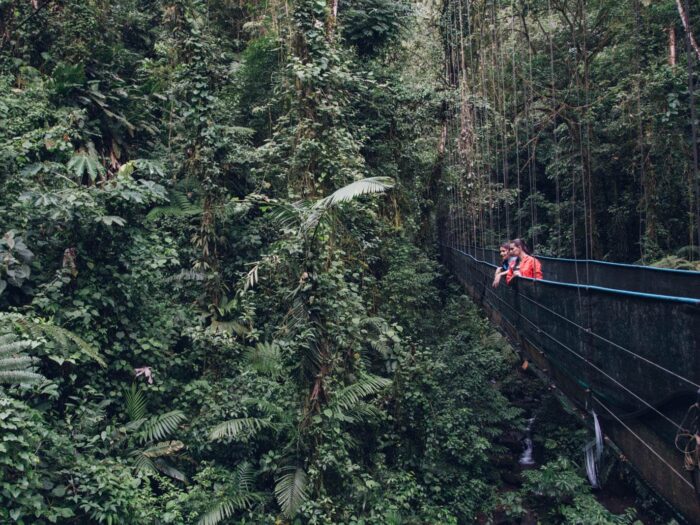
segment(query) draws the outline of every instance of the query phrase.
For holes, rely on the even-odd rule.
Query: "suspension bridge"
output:
[[[646,250],[657,232],[650,174],[640,84],[633,86],[627,164],[614,174],[596,167],[597,149],[607,150],[615,161],[617,144],[596,144],[595,105],[615,94],[599,90],[593,96],[591,67],[601,47],[592,41],[588,24],[601,19],[587,2],[576,2],[573,11],[552,0],[524,8],[526,4],[446,0],[442,11],[445,98],[442,108],[443,125],[439,143],[442,193],[438,224],[443,261],[490,318],[549,380],[591,419],[596,418],[608,438],[648,484],[689,522],[700,523],[700,272],[605,262],[595,259],[616,249],[630,260],[637,249],[641,262],[648,260]],[[700,244],[700,176],[693,60],[688,54],[689,130],[688,193],[675,195],[684,208],[673,220],[682,223],[692,251]],[[513,237],[525,238],[534,246],[559,255],[570,253],[572,258],[541,257],[544,279],[517,278],[512,285],[492,286],[495,270],[501,261],[493,247]],[[624,195],[639,195],[638,214],[624,228],[604,221],[625,221],[609,212]],[[639,3],[631,2],[626,13],[637,36],[645,28]],[[630,64],[639,76],[646,65],[639,59]],[[599,201],[613,188],[607,209]],[[638,54],[645,50],[639,37],[633,43]]]
[[[540,371],[547,375],[556,386],[583,411],[598,414],[604,434],[612,441],[646,482],[691,523],[700,523],[700,478],[697,461],[697,437],[699,432],[700,346],[700,273],[594,261],[541,257],[545,279],[519,278],[511,285],[492,286],[494,272],[500,261],[497,252],[447,241],[442,247],[443,260],[472,296],[486,311],[491,319]]]

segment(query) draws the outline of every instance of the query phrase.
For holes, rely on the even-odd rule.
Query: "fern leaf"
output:
[[[146,400],[143,391],[134,384],[132,384],[130,389],[126,390],[125,394],[126,412],[131,422],[141,421],[146,415]]]
[[[146,220],[151,221],[164,217],[189,217],[201,215],[203,208],[199,204],[190,202],[186,194],[175,190],[168,191],[168,200],[170,204],[167,206],[159,206],[152,209],[146,216]]]
[[[263,499],[260,494],[251,492],[253,484],[253,469],[251,464],[244,461],[237,466],[231,484],[227,489],[228,494],[222,498],[198,521],[198,525],[216,525],[222,521],[232,516],[236,510],[248,508],[258,501]]]
[[[0,358],[0,371],[17,370],[22,370],[27,368],[31,366],[32,362],[32,358],[27,356],[20,356],[14,357]]]
[[[13,354],[17,354],[33,346],[33,342],[25,340],[23,341],[16,341],[5,344],[0,343],[0,357]]]
[[[211,441],[226,438],[237,438],[243,433],[255,434],[263,428],[271,427],[272,423],[269,419],[257,418],[240,418],[222,422],[211,430],[209,437]]]
[[[13,342],[17,340],[17,336],[13,334],[3,334],[5,335],[0,335],[0,348],[3,346]]]
[[[34,384],[43,382],[46,379],[40,374],[25,370],[4,370],[0,372],[0,384]]]
[[[32,368],[33,359],[29,356],[21,354],[23,351],[37,344],[33,341],[16,341],[14,334],[8,334],[11,336],[3,336],[0,345],[0,384],[32,384],[39,383],[45,380],[43,376],[35,372]]]
[[[45,322],[30,322],[26,319],[19,319],[18,324],[34,336],[45,336],[53,340],[63,346],[67,346],[71,343],[84,354],[94,360],[105,369],[106,363],[99,353],[95,348],[73,332],[62,327]]]
[[[250,368],[262,375],[275,376],[279,375],[282,370],[281,355],[279,346],[274,343],[258,343],[255,348],[247,351],[244,356],[244,360]]]
[[[339,390],[335,395],[331,403],[332,406],[342,411],[346,411],[351,409],[360,402],[362,398],[375,394],[381,391],[391,384],[390,380],[378,376],[366,375],[361,377],[358,381]]]
[[[307,500],[309,496],[307,484],[308,482],[306,474],[302,468],[298,467],[292,467],[288,472],[282,475],[278,480],[275,486],[275,495],[284,515],[288,518],[292,518],[296,513],[299,507]]]
[[[164,439],[175,430],[178,426],[185,418],[184,413],[178,409],[170,412],[156,416],[146,421],[140,431],[140,439],[142,443]]]
[[[232,496],[225,500],[219,502],[198,521],[198,525],[217,525],[234,514],[236,510],[247,508],[251,506],[257,499],[254,495],[246,494],[241,494]]]

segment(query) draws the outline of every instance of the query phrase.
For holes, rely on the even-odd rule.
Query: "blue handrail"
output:
[[[608,293],[638,297],[650,299],[677,302],[688,304],[696,306],[700,305],[700,299],[688,297],[656,294],[604,287],[593,285],[570,283],[555,281],[544,279],[537,280],[525,277],[521,278],[533,282],[540,282],[552,285],[579,289],[584,290],[594,290]],[[476,262],[489,266],[495,269],[497,266],[487,261],[479,259],[464,251],[454,247],[449,248],[469,257]]]

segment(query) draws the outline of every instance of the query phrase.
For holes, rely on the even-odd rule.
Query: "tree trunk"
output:
[[[677,7],[681,20],[683,26],[690,44],[696,55],[700,61],[700,47],[696,41],[692,32],[692,29],[686,9],[685,0],[676,0]]]
[[[326,26],[326,35],[329,40],[333,40],[336,26],[338,10],[338,6],[339,0],[329,0],[329,13]]]
[[[670,66],[675,67],[676,63],[676,37],[674,25],[670,25],[668,29],[668,33],[669,51],[668,61]]]

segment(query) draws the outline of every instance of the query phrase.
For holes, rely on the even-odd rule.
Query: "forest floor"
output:
[[[584,445],[589,441],[593,431],[587,426],[586,415],[574,406],[553,384],[546,382],[543,374],[535,370],[534,366],[523,359],[523,365],[515,367],[499,387],[512,404],[523,410],[525,419],[533,421],[529,433],[533,443],[532,456],[535,463],[523,466],[519,460],[523,453],[526,434],[521,428],[513,429],[512,434],[503,436],[500,441],[511,451],[513,461],[499,464],[502,482],[499,491],[504,494],[522,491],[526,483],[524,472],[535,472],[557,455],[568,456],[580,472],[585,471]],[[610,443],[606,441],[606,450],[598,470],[601,488],[591,491],[597,501],[614,516],[633,516],[634,524],[675,524],[677,515],[646,486],[619,452],[610,447]],[[537,498],[539,494],[529,500],[523,501],[524,514],[516,519],[509,517],[507,507],[499,510],[491,517],[482,517],[481,523],[499,525],[517,524],[530,525],[538,524],[549,511]],[[512,351],[522,357],[514,347]]]

